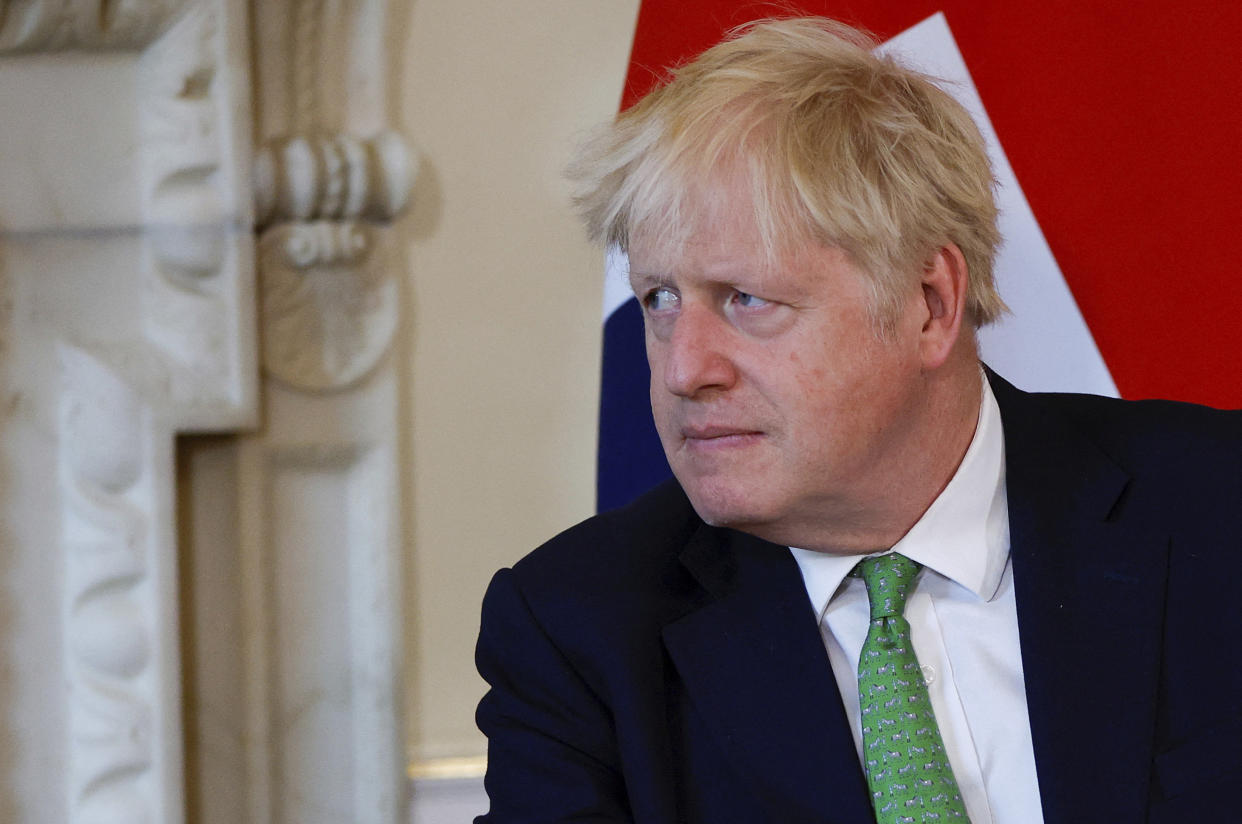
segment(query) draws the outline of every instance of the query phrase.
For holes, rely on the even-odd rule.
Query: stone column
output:
[[[407,267],[399,234],[389,223],[404,207],[414,179],[415,157],[391,129],[390,77],[397,72],[387,43],[402,22],[386,1],[265,0],[254,5],[258,153],[255,166],[264,426],[242,440],[236,458],[246,693],[245,746],[246,813],[250,822],[392,824],[406,817],[405,741],[401,715],[401,567],[404,505],[400,467],[404,448],[397,354]]]

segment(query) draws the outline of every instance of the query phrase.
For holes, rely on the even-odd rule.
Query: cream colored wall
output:
[[[415,503],[409,526],[408,647],[410,752],[414,760],[483,754],[485,742],[473,725],[473,710],[485,687],[471,661],[481,599],[490,574],[593,510],[600,321],[602,253],[588,245],[568,208],[566,186],[559,176],[576,135],[616,112],[639,0],[413,0],[402,81],[402,130],[425,156],[410,215],[408,405],[413,431],[406,478]]]

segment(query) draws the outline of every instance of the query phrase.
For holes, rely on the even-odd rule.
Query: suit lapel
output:
[[[1022,393],[990,374],[1004,424],[1012,559],[1025,683],[1045,821],[1143,821],[1148,795],[1169,536],[1143,527],[1126,507],[1133,480],[1049,400]]]
[[[867,790],[838,690],[798,568],[787,549],[737,532],[703,527],[683,553],[682,562],[713,597],[705,606],[664,627],[665,644],[686,686],[692,703],[717,733],[718,741],[742,774],[752,777],[758,790],[772,799],[774,808],[790,811],[784,820],[811,820],[840,824],[872,822]]]

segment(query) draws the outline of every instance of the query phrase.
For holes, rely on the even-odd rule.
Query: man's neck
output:
[[[870,475],[876,480],[874,489],[854,490],[850,501],[826,502],[820,511],[811,514],[800,523],[792,520],[777,527],[766,525],[740,528],[772,542],[839,554],[865,554],[887,550],[900,540],[923,515],[953,478],[972,440],[978,422],[984,375],[972,352],[971,358],[929,378],[924,396],[925,403],[898,448],[885,456],[883,470]]]

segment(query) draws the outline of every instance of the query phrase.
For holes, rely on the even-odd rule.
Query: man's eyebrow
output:
[[[627,281],[634,290],[641,288],[647,289],[659,286],[671,285],[672,279],[665,273],[631,269],[626,273]]]

